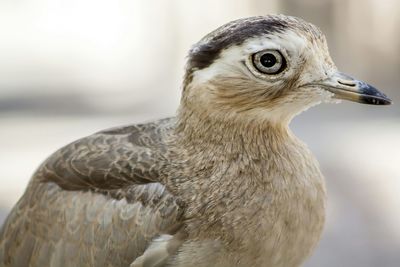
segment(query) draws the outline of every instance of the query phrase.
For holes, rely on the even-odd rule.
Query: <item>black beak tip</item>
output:
[[[377,105],[388,105],[392,104],[392,100],[388,98],[385,94],[382,93],[374,87],[368,84],[363,83],[360,87],[361,91],[361,102],[366,104]]]
[[[361,98],[362,101],[361,102],[366,104],[377,105],[390,105],[392,104],[392,100],[386,97],[378,96],[380,97],[368,95],[363,95]]]

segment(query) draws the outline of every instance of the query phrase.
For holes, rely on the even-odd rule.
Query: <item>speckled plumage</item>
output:
[[[150,243],[159,233],[174,234],[181,225],[183,207],[175,197],[171,195],[159,181],[161,164],[158,158],[166,150],[163,139],[168,135],[170,120],[163,120],[159,122],[107,130],[79,140],[61,149],[51,156],[36,172],[23,197],[14,208],[2,229],[0,247],[0,266],[127,266],[144,251]]]
[[[12,211],[0,233],[0,266],[109,266],[158,267],[165,266],[228,267],[236,266],[297,267],[304,261],[318,242],[324,222],[325,200],[324,180],[318,168],[318,164],[305,145],[292,134],[287,125],[295,115],[313,105],[328,101],[337,93],[332,88],[332,79],[342,79],[329,56],[325,39],[316,27],[300,19],[278,15],[243,19],[232,22],[216,30],[196,44],[189,54],[181,104],[176,118],[165,119],[149,123],[107,130],[84,138],[62,148],[43,163],[32,178],[25,193]],[[264,49],[278,49],[287,59],[287,70],[275,75],[260,74],[251,64],[252,54]],[[349,90],[359,90],[355,80],[348,80],[344,95],[342,82],[337,86],[344,98],[361,102],[367,97],[378,99],[376,103],[388,103],[388,99],[371,87],[361,83],[363,98],[348,94]]]

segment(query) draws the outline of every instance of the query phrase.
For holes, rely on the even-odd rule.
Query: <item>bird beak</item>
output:
[[[392,101],[385,95],[379,91],[374,87],[362,81],[357,80],[345,74],[338,72],[328,78],[314,84],[317,85],[328,91],[332,92],[335,98],[348,100],[365,104],[382,105],[389,105]]]

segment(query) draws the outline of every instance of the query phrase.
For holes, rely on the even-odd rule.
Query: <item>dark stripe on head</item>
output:
[[[192,72],[192,71],[205,68],[211,65],[219,56],[222,50],[235,45],[239,45],[249,38],[267,34],[280,33],[286,30],[290,25],[289,21],[285,20],[288,17],[280,16],[264,16],[262,17],[253,17],[236,20],[224,25],[207,35],[190,50],[188,60],[187,71]]]
[[[207,35],[196,44],[193,47],[189,52],[183,87],[184,92],[188,84],[192,81],[194,71],[206,68],[212,64],[220,55],[223,50],[236,45],[240,45],[248,39],[268,35],[272,35],[275,33],[282,33],[288,30],[292,30],[302,34],[312,43],[318,40],[324,39],[322,32],[315,26],[299,18],[282,15],[269,15],[267,16],[261,16],[245,18],[230,22],[224,25]]]

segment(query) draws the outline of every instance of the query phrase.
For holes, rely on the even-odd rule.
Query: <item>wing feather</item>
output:
[[[58,151],[42,164],[32,179],[25,193],[9,215],[0,233],[0,266],[128,266],[145,251],[153,239],[163,234],[174,234],[182,224],[183,204],[167,190],[159,177],[164,164],[160,157],[165,151],[164,139],[169,133],[172,120],[164,120],[155,123],[112,129],[95,134],[68,145]]]

